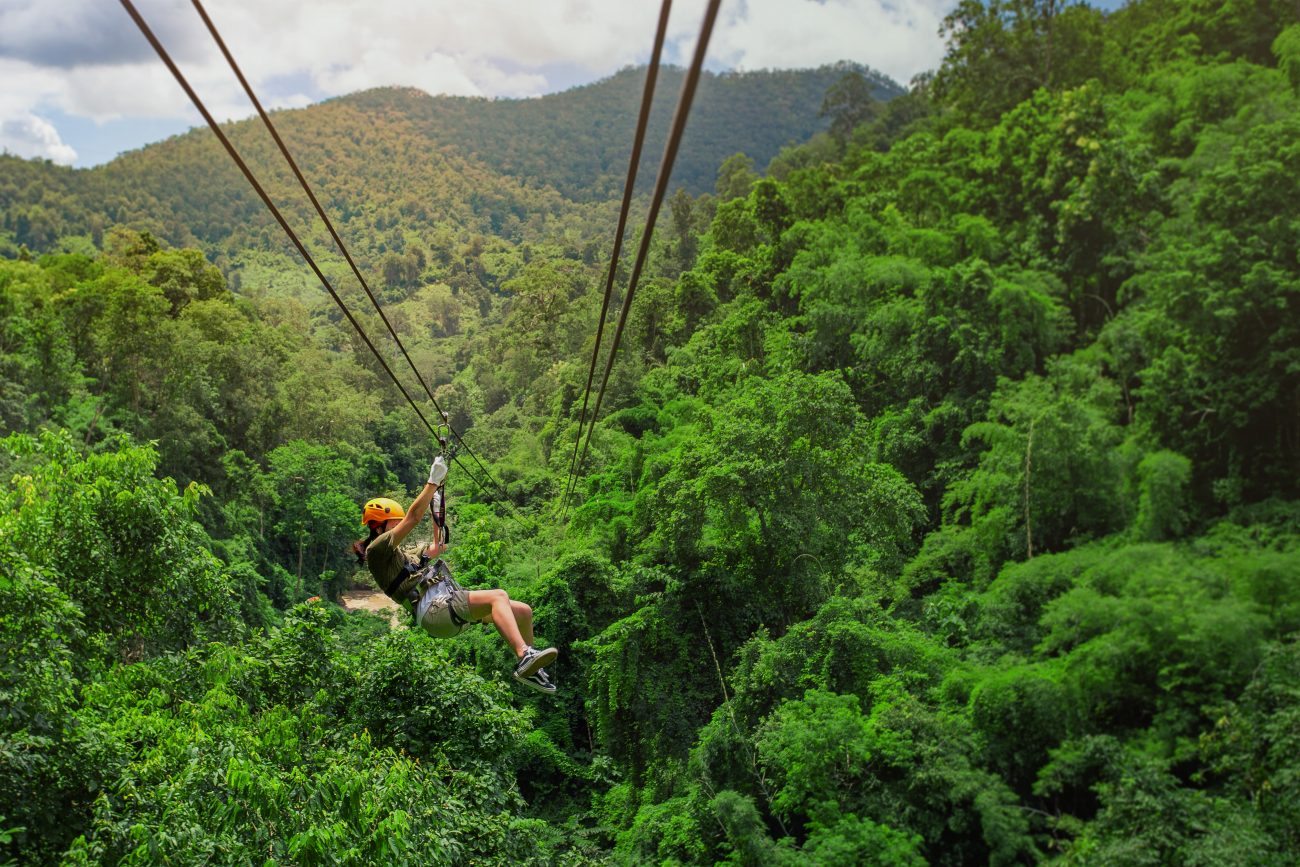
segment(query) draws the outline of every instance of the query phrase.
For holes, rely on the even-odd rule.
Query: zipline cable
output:
[[[680,94],[668,140],[661,163],[644,230],[604,371],[602,381],[588,425],[585,443],[576,468],[579,473],[590,446],[596,421],[639,280],[648,252],[654,227],[668,184],[700,76],[708,44],[720,5],[721,0],[710,0],[705,13],[694,55]]]
[[[379,363],[432,435],[437,436],[436,429],[429,422],[320,269],[299,238],[289,225],[206,107],[138,11],[131,0],[119,0],[126,11],[185,92],[273,216]],[[457,460],[459,467],[486,493],[488,488],[467,468]],[[518,524],[524,525],[511,515]]]
[[[672,0],[663,0],[645,83],[612,251],[589,369],[583,394],[582,406],[570,469],[566,481],[566,487],[561,506],[561,515],[567,508],[568,500],[576,483],[576,470],[587,409],[612,292],[643,147]]]
[[[358,281],[434,407],[445,421],[450,416],[444,412],[379,303],[350,253],[273,123],[200,0],[192,0],[192,4],[237,78],[275,142]],[[448,421],[446,426],[452,435],[484,474],[509,501],[505,491]]]

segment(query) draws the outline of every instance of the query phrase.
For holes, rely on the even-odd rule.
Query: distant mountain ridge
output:
[[[464,148],[498,172],[555,188],[569,198],[579,201],[620,196],[645,79],[646,67],[629,67],[604,80],[534,99],[496,99],[432,96],[411,88],[379,88],[339,98],[365,110],[398,111],[434,140]],[[887,100],[905,92],[895,81],[864,66],[845,62],[812,69],[706,73],[701,78],[682,148],[673,173],[673,183],[696,194],[712,190],[717,166],[729,156],[742,150],[762,168],[786,145],[803,142],[828,125],[818,114],[825,92],[846,73],[857,72],[869,78],[878,99]],[[685,73],[680,67],[661,68],[643,156],[638,171],[643,186],[653,183]]]
[[[535,99],[492,100],[428,95],[411,88],[383,88],[336,98],[307,108],[275,112],[275,122],[322,199],[360,256],[374,257],[435,234],[468,233],[520,242],[553,239],[558,221],[572,227],[574,216],[620,196],[646,69],[628,68],[602,81]],[[200,246],[214,258],[250,249],[286,250],[287,244],[260,202],[208,130],[200,128],[125,154],[102,166],[77,170],[0,155],[0,247],[23,244],[36,251],[48,249],[59,237],[82,234],[95,238],[112,223],[147,229],[170,244]],[[897,84],[865,67],[843,63],[810,70],[707,74],[702,78],[672,182],[695,193],[712,191],[719,164],[741,150],[762,167],[786,145],[804,141],[826,126],[819,113],[825,91],[850,70],[868,75],[882,100],[903,92]],[[317,220],[257,118],[226,124],[229,135],[274,198],[303,225]],[[684,72],[678,68],[662,69],[637,190],[651,189]],[[605,219],[588,223],[605,233]]]

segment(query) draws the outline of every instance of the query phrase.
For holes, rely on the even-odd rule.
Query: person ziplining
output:
[[[456,582],[442,557],[449,540],[445,518],[445,493],[443,487],[449,467],[441,453],[433,462],[426,485],[407,510],[390,498],[376,497],[365,501],[361,523],[370,530],[368,538],[354,543],[353,550],[385,594],[412,613],[415,622],[434,638],[450,638],[459,634],[472,623],[492,623],[517,656],[513,677],[525,686],[550,695],[557,689],[544,668],[559,656],[555,647],[534,648],[533,615],[530,605],[511,599],[504,589],[465,590]],[[433,502],[434,536],[427,545],[406,549],[401,544],[417,525]]]

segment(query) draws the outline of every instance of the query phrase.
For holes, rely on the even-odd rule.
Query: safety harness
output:
[[[460,589],[446,563],[441,558],[431,559],[422,555],[417,562],[407,562],[385,589],[385,594],[398,603],[409,602],[413,619],[418,617],[417,611],[421,598],[428,589],[442,582],[449,582],[453,588]],[[458,628],[462,628],[470,622],[458,614],[454,606],[448,605],[447,610],[454,625]],[[403,596],[399,594],[400,587],[413,575],[418,576],[416,581],[411,585]]]

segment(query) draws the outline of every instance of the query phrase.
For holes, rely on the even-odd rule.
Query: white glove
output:
[[[428,484],[437,486],[442,484],[448,473],[448,467],[443,457],[440,454],[432,463],[428,480]]]

